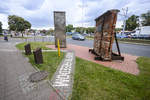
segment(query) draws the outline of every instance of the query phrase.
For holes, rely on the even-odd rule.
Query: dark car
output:
[[[74,34],[73,36],[72,34],[72,39],[77,40],[85,40],[85,37],[80,34]]]
[[[3,35],[3,33],[0,33],[0,35]]]

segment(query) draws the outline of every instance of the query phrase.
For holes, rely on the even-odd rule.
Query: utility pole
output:
[[[84,14],[84,8],[88,7],[87,6],[84,2],[84,0],[82,0],[82,4],[78,6],[81,8],[82,8],[82,29],[84,26],[84,16],[85,12]],[[84,31],[83,29],[82,32]]]
[[[141,25],[141,20],[142,19],[138,18],[139,28],[138,27],[139,31],[139,36],[140,36],[142,24]]]
[[[122,29],[123,34],[124,34],[126,23],[126,19],[129,17],[127,16],[128,10],[128,6],[125,10],[125,8],[122,8],[123,14],[118,14],[124,17],[123,27],[123,31]],[[122,33],[121,34],[122,36]]]

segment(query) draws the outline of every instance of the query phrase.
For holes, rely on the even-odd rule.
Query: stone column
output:
[[[66,28],[66,23],[65,12],[59,11],[54,11],[54,24],[55,30],[54,28],[55,38],[55,47],[57,47],[57,39],[59,39],[60,47],[61,48],[66,48],[66,30],[65,26]]]

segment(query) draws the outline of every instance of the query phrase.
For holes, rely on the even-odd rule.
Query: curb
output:
[[[67,50],[66,56],[65,57],[60,64],[57,69],[51,80],[52,84],[50,85],[52,85],[56,88],[55,89],[59,90],[59,92],[62,98],[63,96],[64,100],[68,100],[72,95],[73,84],[74,80],[73,81],[74,77],[73,79],[74,74],[75,64],[75,52],[71,50]],[[59,77],[58,79],[58,76],[61,76],[62,73],[60,73],[60,69],[65,68],[67,68],[62,66],[66,64],[65,63],[66,61],[68,65],[68,60],[69,59],[71,58],[68,58],[68,55],[70,55],[71,52],[72,54],[73,60],[71,62],[73,63],[71,65],[69,64],[71,67],[72,65],[70,72],[70,74],[65,74],[68,75],[70,81],[66,81],[68,82],[63,84],[65,84],[66,85],[62,85],[63,83],[62,81],[58,81]],[[66,86],[67,83],[68,85]],[[64,72],[63,73],[64,75]],[[61,83],[58,83],[59,82]]]
[[[117,41],[121,43],[130,44],[141,45],[146,46],[150,46],[150,44],[137,43],[129,42]]]
[[[61,95],[64,95],[57,91],[58,90],[54,87],[53,87],[52,83],[48,78],[47,83],[49,84],[50,88],[51,88],[55,91],[56,95],[57,93],[59,97],[63,100],[65,100],[63,96]],[[32,65],[35,70],[35,72],[40,72],[40,71],[36,66]],[[42,52],[51,52],[56,51],[58,50],[45,50]],[[24,52],[24,50],[19,50],[20,52]],[[61,51],[64,52],[68,52],[65,50]],[[29,60],[27,56],[26,58]],[[33,50],[32,49],[32,51],[33,51]],[[63,58],[63,60],[64,60],[64,59]]]

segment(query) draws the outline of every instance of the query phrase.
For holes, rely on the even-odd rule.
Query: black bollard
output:
[[[43,59],[42,52],[41,48],[37,48],[37,49],[33,51],[35,63],[38,64],[42,64],[43,63]]]
[[[26,44],[24,47],[25,49],[25,53],[26,55],[30,55],[31,53],[31,49],[30,44]]]

